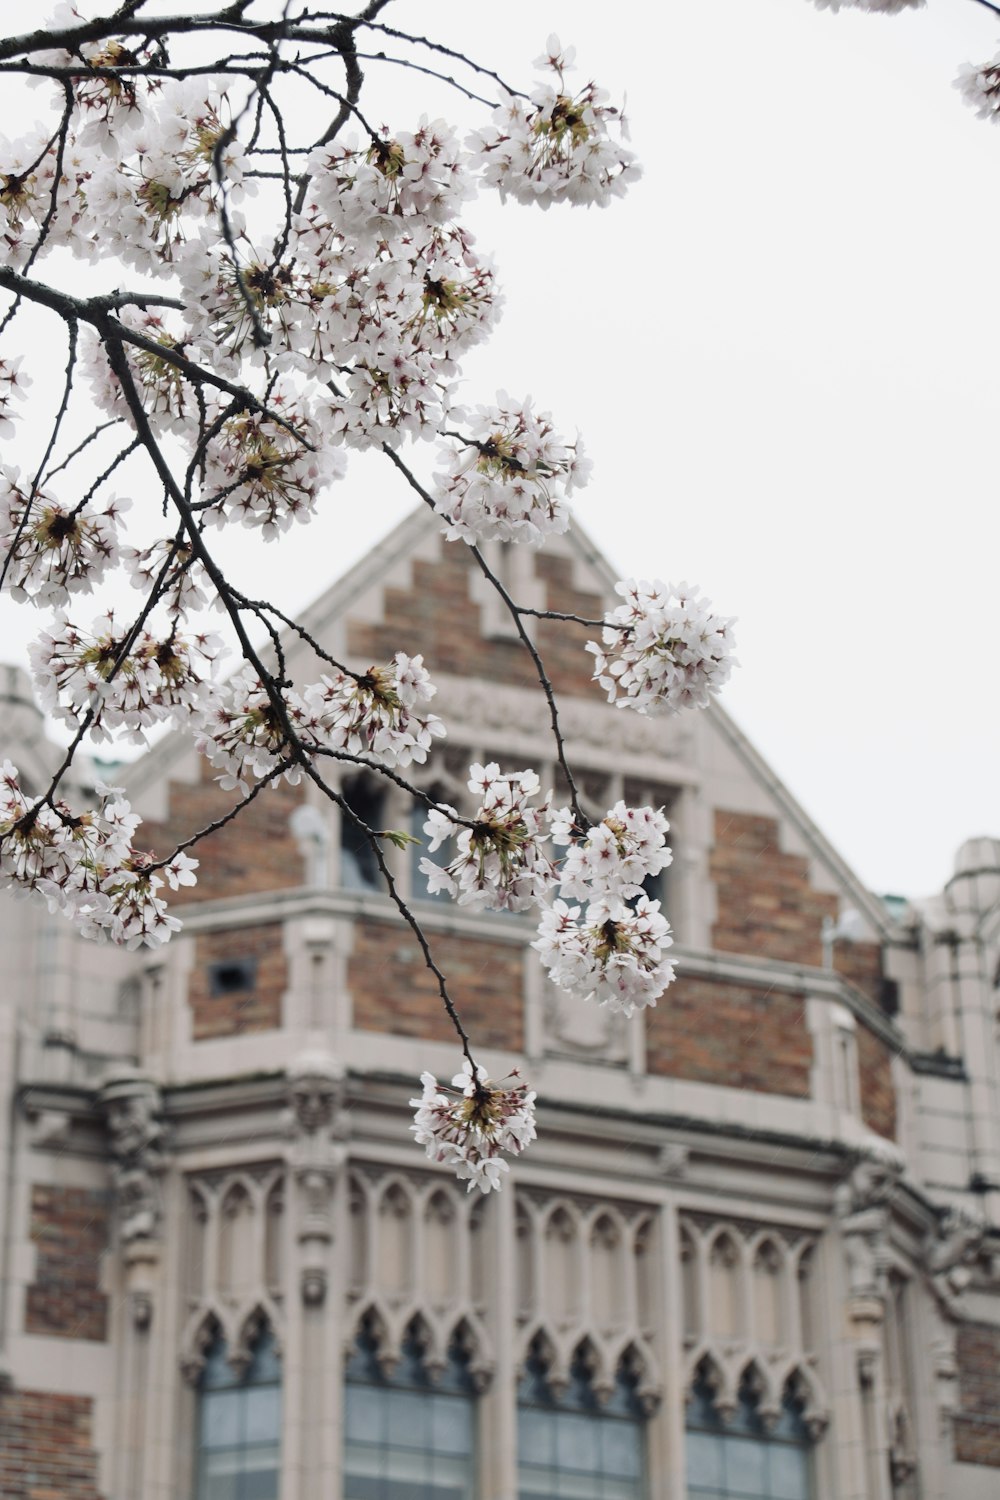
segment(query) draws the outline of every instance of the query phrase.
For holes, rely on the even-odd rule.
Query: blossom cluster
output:
[[[630,580],[617,583],[616,590],[627,602],[606,614],[602,646],[590,642],[586,648],[595,655],[594,679],[606,690],[609,702],[644,713],[654,706],[675,713],[685,707],[703,707],[727,682],[734,664],[731,620],[713,614],[709,602],[698,597],[699,591],[683,583],[676,586]]]
[[[179,851],[158,872],[153,856],[133,848],[132,840],[140,821],[119,789],[98,785],[99,806],[75,815],[65,803],[25,796],[17,769],[7,760],[0,769],[0,887],[21,894],[33,891],[46,899],[50,909],[68,915],[85,937],[109,940],[129,948],[161,945],[182,924],[168,914],[161,892],[166,883],[173,889],[195,883],[196,861]]]
[[[430,1072],[421,1074],[422,1097],[409,1101],[416,1111],[412,1130],[418,1144],[423,1145],[430,1160],[450,1166],[460,1180],[468,1180],[468,1192],[477,1187],[484,1193],[501,1186],[501,1176],[510,1169],[500,1152],[517,1156],[535,1138],[534,1103],[536,1095],[520,1082],[504,1088],[492,1083],[481,1067],[465,1062],[463,1070],[453,1078],[450,1091],[442,1088]]]
[[[581,830],[569,809],[550,810],[551,796],[532,806],[540,788],[537,775],[529,770],[506,774],[495,764],[470,766],[469,788],[480,804],[470,819],[461,819],[452,807],[431,808],[424,828],[431,853],[453,838],[458,851],[445,867],[424,856],[419,865],[431,892],[446,890],[459,904],[521,912],[539,910],[539,939],[534,944],[554,983],[583,1000],[591,999],[627,1014],[655,1002],[673,978],[673,967],[662,955],[673,942],[658,900],[648,898],[643,888],[669,865],[672,855],[664,840],[670,826],[662,812],[649,807],[629,808],[620,800],[597,825]],[[586,911],[568,906],[563,896],[588,902]],[[549,846],[569,846],[561,864]]]
[[[1000,56],[993,58],[990,62],[977,67],[969,67],[963,70],[955,81],[955,86],[960,92],[963,98],[975,111],[979,117],[1000,124]]]
[[[547,534],[566,532],[570,521],[565,499],[587,481],[591,467],[579,438],[571,445],[557,435],[547,414],[534,414],[530,400],[519,404],[500,391],[495,407],[480,407],[468,425],[468,434],[444,446],[441,455],[446,467],[435,475],[434,504],[447,521],[447,537],[476,543],[489,540],[541,542]]]
[[[94,620],[89,631],[77,628],[63,613],[29,648],[30,658],[42,707],[77,730],[88,716],[92,740],[112,741],[114,729],[124,731],[130,743],[147,745],[145,730],[170,718],[181,722],[209,697],[212,687],[209,674],[223,647],[220,637],[203,632],[186,638],[174,630],[162,638],[143,630],[137,633],[117,624],[112,610]]]
[[[117,562],[119,553],[119,519],[131,502],[113,497],[101,507],[82,501],[71,510],[43,492],[22,490],[18,471],[4,466],[0,471],[0,557],[6,561],[9,591],[16,600],[29,600],[38,606],[66,604],[70,593],[90,593],[105,572]]]
[[[557,86],[542,85],[526,100],[507,95],[493,115],[490,126],[473,134],[474,164],[482,168],[484,180],[522,203],[536,203],[544,209],[558,202],[605,206],[640,175],[633,153],[614,137],[629,138],[623,113],[608,104],[608,95],[591,82],[572,96],[566,89],[565,74],[573,65],[575,48],[563,49],[555,35],[548,37],[546,52],[535,64],[556,73]]]
[[[533,808],[529,803],[539,792],[539,779],[533,771],[502,774],[497,763],[471,765],[468,786],[480,803],[470,822],[457,834],[457,854],[443,869],[427,858],[421,860],[420,869],[428,878],[428,891],[446,890],[460,904],[518,912],[530,910],[552,888],[554,871],[542,848],[547,840],[545,803]],[[425,828],[431,853],[456,833],[458,815],[451,809],[431,809]]]
[[[420,657],[398,652],[393,662],[357,674],[341,670],[298,692],[267,687],[247,664],[225,683],[202,695],[191,711],[196,747],[222,774],[218,779],[223,789],[249,793],[252,781],[270,777],[282,766],[281,776],[295,785],[302,777],[299,755],[328,751],[394,768],[425,761],[434,738],[444,735],[444,724],[427,709],[436,691]]]

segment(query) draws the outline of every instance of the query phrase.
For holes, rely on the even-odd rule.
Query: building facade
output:
[[[680,976],[655,1008],[626,1022],[554,990],[530,950],[530,922],[469,912],[427,895],[413,851],[392,851],[395,877],[417,911],[491,1077],[519,1066],[538,1093],[539,1138],[495,1195],[468,1194],[410,1142],[408,1104],[423,1068],[449,1078],[460,1058],[429,973],[366,856],[310,786],[271,789],[199,849],[199,885],[174,897],[185,928],[163,950],[124,953],[86,944],[38,904],[2,902],[6,971],[0,997],[0,1495],[10,1500],[684,1500],[993,1500],[1000,1492],[1000,839],[971,839],[941,897],[912,906],[867,892],[720,708],[664,721],[615,712],[592,685],[581,633],[538,621],[536,641],[561,702],[566,743],[588,807],[598,816],[619,798],[667,808],[674,858],[659,891],[674,929]],[[422,649],[449,734],[419,773],[425,788],[461,807],[470,761],[533,768],[558,789],[547,717],[529,662],[460,546],[443,544],[432,517],[413,516],[309,612],[305,624],[335,654],[363,664]],[[119,774],[161,854],[229,806],[189,745],[171,737]],[[495,560],[522,603],[593,617],[605,608],[612,577],[581,535]],[[5,751],[37,787],[56,760],[23,674],[4,668]],[[377,827],[408,827],[409,808],[360,776],[345,774],[341,793]]]

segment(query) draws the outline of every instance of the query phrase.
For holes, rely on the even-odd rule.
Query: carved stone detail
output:
[[[161,1178],[166,1168],[165,1135],[159,1089],[151,1079],[136,1070],[121,1069],[107,1075],[98,1095],[113,1159],[113,1177],[118,1234],[126,1271],[127,1301],[136,1330],[146,1331],[152,1323],[154,1303],[153,1291],[159,1264],[162,1213]]]
[[[844,1243],[850,1296],[863,1302],[884,1296],[889,1250],[889,1235],[892,1202],[901,1174],[901,1164],[896,1158],[885,1155],[865,1155],[856,1161],[848,1177],[835,1192],[834,1205]],[[867,1312],[861,1321],[867,1321]]]
[[[332,1057],[319,1051],[304,1054],[289,1067],[287,1130],[290,1139],[288,1158],[297,1198],[296,1240],[300,1250],[300,1293],[306,1306],[319,1307],[327,1297],[329,1248],[333,1238],[333,1195],[337,1178],[346,1161],[349,1120],[344,1108],[342,1072]]]

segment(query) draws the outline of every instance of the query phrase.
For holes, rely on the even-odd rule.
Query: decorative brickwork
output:
[[[0,1495],[5,1500],[101,1500],[97,1485],[97,1460],[92,1444],[92,1400],[88,1397],[27,1390],[0,1389]]]
[[[824,917],[836,918],[838,902],[835,895],[813,890],[809,884],[807,859],[781,851],[778,821],[767,817],[717,810],[715,814],[715,845],[711,855],[710,873],[716,887],[717,920],[713,929],[713,945],[718,949],[814,966],[822,964],[822,926]]]
[[[37,1248],[35,1282],[26,1289],[25,1329],[27,1333],[95,1340],[107,1338],[107,1297],[99,1288],[101,1257],[108,1243],[109,1195],[99,1190],[34,1184],[31,1191],[31,1238]]]
[[[959,1409],[954,1422],[954,1457],[960,1462],[1000,1467],[1000,1326],[970,1322],[959,1329],[956,1348],[959,1382]]]
[[[231,822],[188,852],[200,861],[197,885],[169,893],[171,908],[187,902],[197,902],[284,889],[301,885],[306,881],[303,855],[288,825],[291,814],[303,799],[303,790],[281,781],[264,791]],[[200,783],[170,783],[169,817],[165,823],[145,822],[139,832],[141,848],[153,848],[159,857],[169,853],[182,840],[226,814],[240,799],[234,794],[221,791],[212,777],[216,774],[206,763]]]
[[[885,1137],[896,1138],[896,1097],[891,1068],[893,1052],[889,1046],[862,1024],[857,1029],[858,1056],[860,1079],[862,1117],[866,1125]]]
[[[279,1028],[282,1022],[282,998],[288,983],[282,924],[273,923],[200,934],[195,938],[195,958],[189,985],[189,1001],[193,1014],[193,1036],[196,1041]],[[238,983],[241,968],[245,970],[246,983]]]
[[[384,606],[386,623],[375,625],[351,622],[348,633],[348,650],[351,655],[374,663],[390,660],[398,649],[422,652],[431,677],[443,673],[526,687],[537,686],[537,674],[520,641],[483,636],[480,607],[470,592],[470,571],[477,567],[468,547],[444,544],[443,553],[435,563],[417,559],[412,566],[412,588],[386,588]],[[601,697],[600,689],[591,684],[593,658],[584,651],[584,643],[596,633],[583,627],[539,621],[536,640],[549,677],[558,694]],[[539,553],[534,558],[536,575],[546,581],[546,608],[599,619],[605,604],[597,594],[577,592],[572,586],[573,560]]]
[[[656,1007],[646,1012],[648,1072],[761,1092],[808,1097],[813,1044],[806,1024],[803,997],[683,975],[675,981]]]
[[[412,938],[398,926],[361,921],[354,928],[354,948],[349,961],[348,982],[354,1004],[354,1025],[359,1029],[432,1040],[458,1040],[438,993],[437,984]],[[478,1047],[519,1051],[523,1049],[522,951],[516,946],[469,938],[435,936],[433,945],[435,960],[445,975],[463,1023]]]

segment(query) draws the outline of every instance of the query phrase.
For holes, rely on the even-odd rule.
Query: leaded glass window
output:
[[[725,1422],[717,1411],[711,1389],[702,1381],[694,1389],[687,1411],[686,1451],[688,1500],[812,1500],[810,1439],[797,1405],[787,1398],[775,1423],[765,1424],[761,1419],[757,1402],[750,1390],[742,1390],[736,1412]]]
[[[555,1392],[549,1382],[544,1361],[534,1354],[529,1358],[518,1396],[518,1452],[519,1500],[554,1500],[558,1497],[572,1497],[576,1500],[642,1500],[645,1495],[644,1424],[633,1379],[622,1369],[608,1398],[601,1402],[593,1388],[588,1362],[581,1353],[573,1363],[567,1388]]]
[[[475,1500],[475,1402],[466,1359],[454,1344],[444,1369],[431,1378],[418,1340],[412,1333],[404,1342],[400,1358],[389,1375],[379,1366],[377,1341],[371,1329],[362,1329],[347,1367],[345,1378],[344,1500]]]
[[[278,1500],[280,1471],[281,1371],[272,1334],[265,1328],[255,1342],[249,1364],[241,1373],[229,1362],[226,1341],[219,1335],[209,1349],[199,1381],[197,1423],[196,1500]]]

